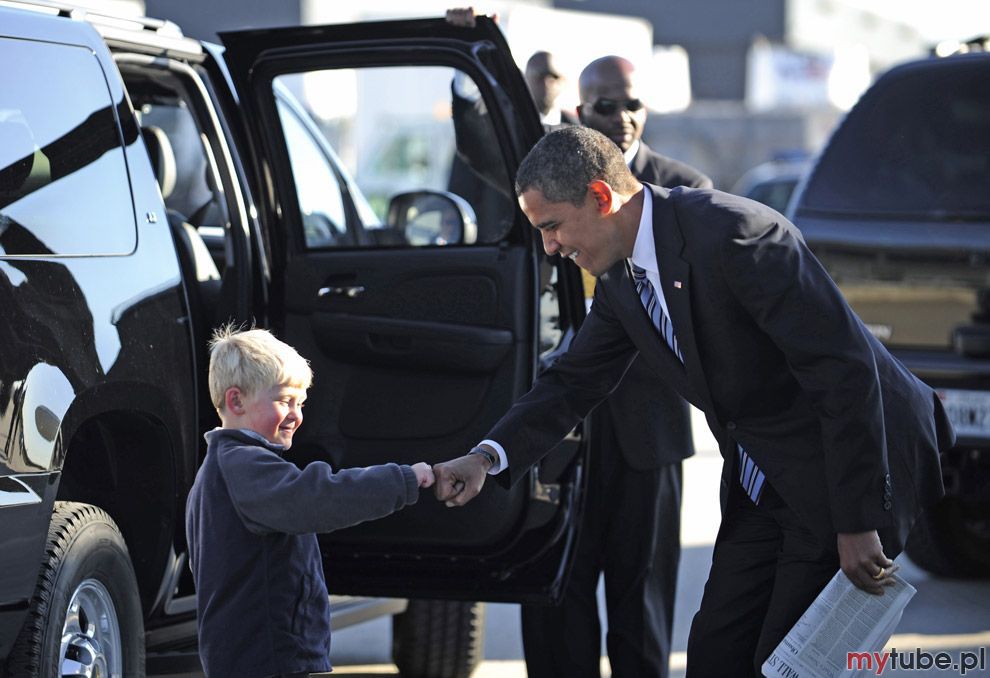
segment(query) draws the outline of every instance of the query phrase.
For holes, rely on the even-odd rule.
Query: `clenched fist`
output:
[[[487,459],[483,455],[477,454],[469,454],[433,466],[436,482],[434,486],[434,492],[437,499],[446,503],[448,507],[462,506],[479,494],[484,484],[490,465]]]

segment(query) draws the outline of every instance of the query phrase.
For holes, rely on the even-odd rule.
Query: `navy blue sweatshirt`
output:
[[[186,524],[191,564],[197,591],[199,651],[206,675],[212,678],[261,678],[285,673],[329,671],[330,629],[329,602],[316,535],[387,515],[418,500],[418,484],[411,466],[392,464],[336,471],[323,462],[312,462],[302,470],[281,457],[283,448],[249,432],[230,429],[216,429],[207,433],[208,451],[187,500]]]

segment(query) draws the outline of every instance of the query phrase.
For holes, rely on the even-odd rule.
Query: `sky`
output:
[[[919,31],[927,40],[934,41],[948,39],[965,40],[978,35],[990,35],[990,0],[843,0],[848,4],[872,11],[877,14],[909,23]]]

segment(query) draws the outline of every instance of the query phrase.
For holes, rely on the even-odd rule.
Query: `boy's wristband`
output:
[[[480,446],[476,446],[470,450],[468,454],[477,454],[482,456],[489,461],[489,470],[497,465],[498,459],[496,455],[485,448]]]

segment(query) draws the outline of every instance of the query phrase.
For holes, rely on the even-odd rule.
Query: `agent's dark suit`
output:
[[[636,178],[645,183],[667,188],[674,188],[680,186],[695,188],[713,188],[712,180],[688,164],[660,154],[656,152],[640,140],[640,146],[630,165],[630,169]]]
[[[599,452],[592,458],[583,521],[573,566],[561,603],[554,607],[526,605],[522,607],[522,629],[527,668],[531,678],[598,678],[600,674],[600,627],[596,596],[599,574],[604,572],[608,629],[606,644],[612,671],[617,676],[667,677],[679,559],[680,514],[682,490],[682,460],[694,454],[689,406],[671,387],[658,382],[651,366],[635,358],[618,387],[590,417]],[[683,186],[711,188],[712,180],[689,165],[659,154],[641,142],[630,168],[639,180],[669,187]]]
[[[635,356],[653,370],[655,379],[668,385],[704,412],[725,460],[722,485],[723,522],[716,548],[716,566],[722,541],[731,547],[736,537],[728,528],[747,507],[739,499],[735,471],[736,445],[741,443],[765,473],[770,489],[767,511],[776,511],[801,530],[806,547],[829,554],[830,573],[817,572],[813,581],[800,581],[780,600],[768,601],[774,570],[757,587],[743,576],[714,569],[705,593],[713,609],[730,609],[739,588],[749,588],[750,613],[722,630],[752,654],[736,665],[725,664],[725,649],[710,643],[693,654],[689,645],[688,675],[745,675],[754,671],[752,651],[769,651],[837,567],[836,533],[878,530],[887,557],[898,555],[917,512],[938,500],[943,493],[938,454],[952,444],[952,431],[935,394],[894,359],[866,330],[791,224],[778,213],[760,204],[716,191],[683,188],[671,190],[647,186],[653,198],[653,227],[662,288],[684,359],[682,365],[654,330],[635,292],[624,261],[599,278],[593,308],[566,355],[540,377],[487,436],[505,446],[509,464],[499,482],[514,482],[609,393]],[[709,616],[692,626],[692,634],[711,641],[715,622]],[[778,569],[779,574],[794,571],[792,562]]]

